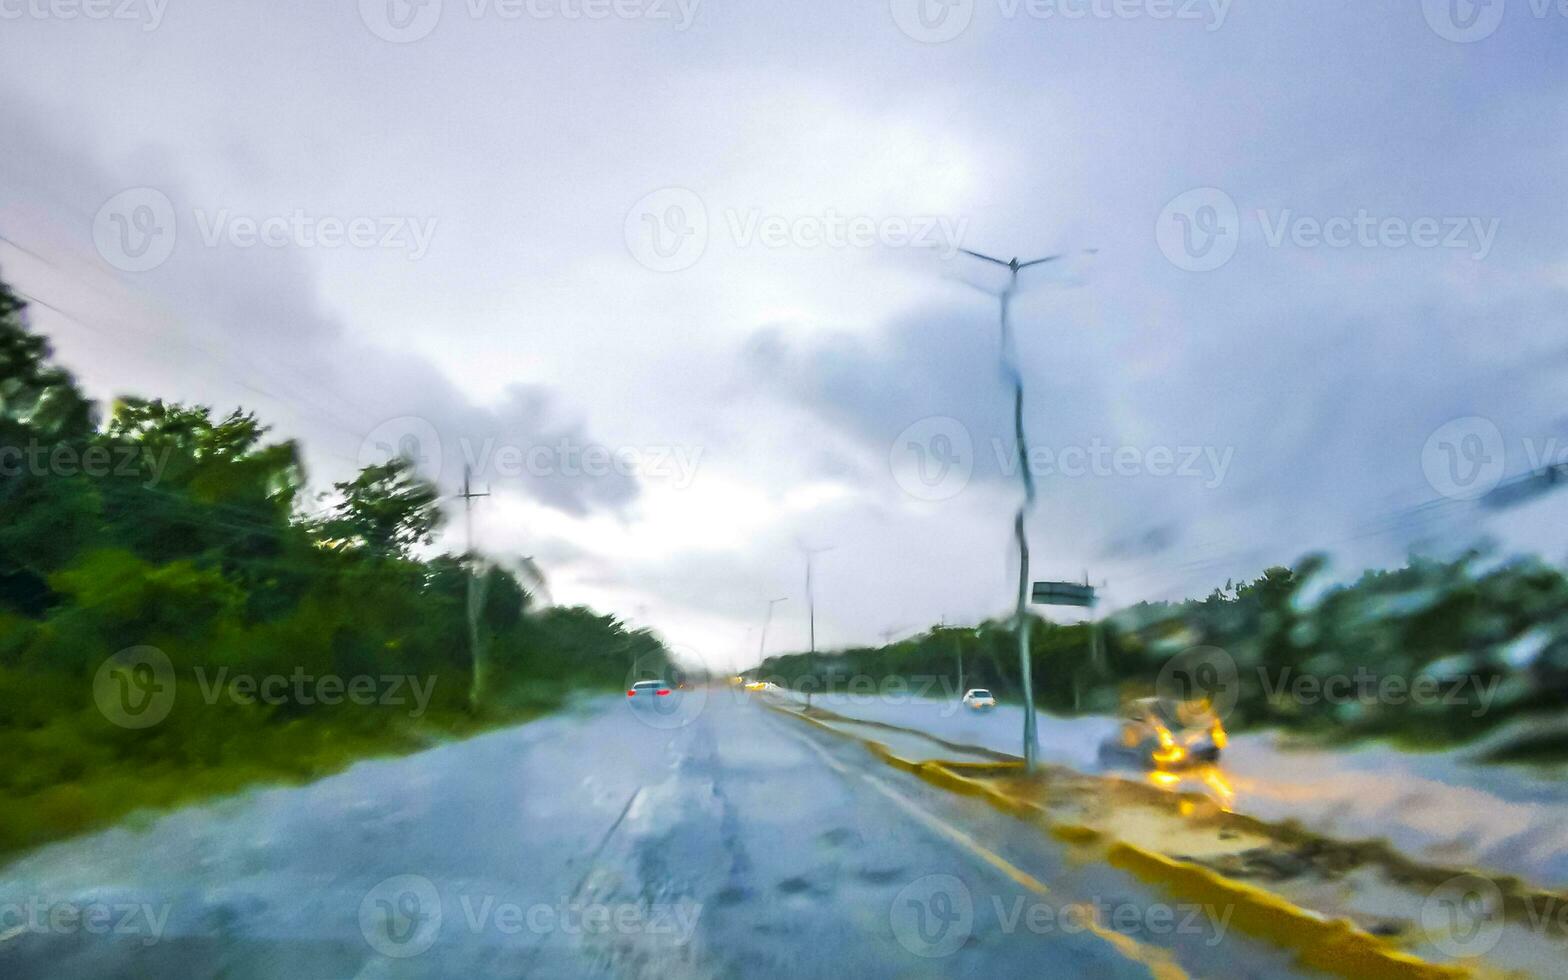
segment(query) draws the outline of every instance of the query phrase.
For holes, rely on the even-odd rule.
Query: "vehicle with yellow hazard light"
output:
[[[1117,729],[1100,744],[1099,753],[1102,764],[1132,764],[1146,769],[1169,770],[1197,764],[1217,761],[1228,738],[1220,720],[1202,702],[1181,702],[1160,698],[1141,698],[1124,705]]]

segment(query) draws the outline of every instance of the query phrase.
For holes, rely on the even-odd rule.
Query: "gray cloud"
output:
[[[390,420],[411,417],[427,423],[440,440],[441,458],[426,468],[448,490],[460,485],[464,463],[475,464],[477,480],[573,515],[624,508],[638,497],[637,475],[609,466],[582,466],[582,453],[613,449],[569,416],[560,390],[543,383],[509,384],[497,399],[482,403],[421,354],[375,342],[375,324],[357,324],[353,331],[318,302],[315,275],[295,249],[203,247],[197,222],[181,207],[175,252],[160,268],[134,276],[118,273],[94,251],[91,219],[96,206],[127,186],[154,186],[178,203],[195,198],[173,167],[159,161],[135,165],[111,177],[77,150],[65,150],[36,117],[10,102],[0,105],[0,115],[16,138],[0,144],[0,172],[7,176],[0,209],[8,239],[35,242],[37,255],[15,255],[7,271],[48,307],[35,310],[35,323],[55,329],[68,365],[82,374],[99,398],[136,393],[206,403],[222,410],[238,405],[254,408],[278,435],[301,439],[317,482],[345,477],[377,454],[370,442]],[[27,204],[41,197],[61,202],[54,220],[40,222]],[[121,355],[127,345],[149,354],[142,371],[127,373]],[[459,330],[459,323],[431,323],[432,331]],[[130,315],[145,304],[159,311],[150,317]]]
[[[649,23],[504,22],[449,12],[429,39],[392,46],[367,31],[354,8],[284,0],[261,21],[218,7],[172,11],[158,31],[50,21],[11,22],[0,36],[0,222],[56,265],[0,248],[7,273],[94,327],[39,313],[96,394],[138,389],[224,405],[243,401],[307,444],[318,481],[348,473],[383,422],[418,415],[438,430],[444,484],[459,479],[467,445],[681,445],[705,451],[688,496],[636,477],[481,473],[480,481],[552,508],[546,521],[491,500],[492,537],[556,565],[557,596],[649,612],[675,638],[732,644],[769,590],[798,591],[795,536],[839,544],[823,575],[829,641],[868,640],[890,625],[993,614],[1007,605],[1007,520],[1018,494],[991,447],[1011,441],[1007,396],[997,374],[995,306],[918,257],[878,250],[741,247],[727,237],[725,214],[939,216],[966,221],[965,244],[992,251],[1101,247],[1076,289],[1047,276],[1016,308],[1032,442],[1040,448],[1197,446],[1234,454],[1218,485],[1166,477],[1047,477],[1031,530],[1039,575],[1110,577],[1115,601],[1189,592],[1330,546],[1346,572],[1492,532],[1512,548],[1562,553],[1568,495],[1492,516],[1459,501],[1416,520],[1408,512],[1436,495],[1421,466],[1426,438],[1451,418],[1484,415],[1504,433],[1510,472],[1526,467],[1523,440],[1562,437],[1568,116],[1559,24],[1514,11],[1486,42],[1456,46],[1428,29],[1418,5],[1237,6],[1218,30],[1176,22],[1005,19],[983,4],[962,38],[929,46],[900,35],[884,4],[726,5],[677,33]],[[95,209],[113,192],[145,183],[192,204],[409,214],[441,220],[427,256],[183,248],[160,270],[134,277],[106,270],[85,240]],[[1286,213],[1320,221],[1362,210],[1403,219],[1465,215],[1497,224],[1484,262],[1455,251],[1270,246],[1263,227]],[[970,485],[947,502],[911,501],[889,473],[895,436],[930,415],[959,418],[979,448]],[[707,205],[710,237],[697,265],[665,276],[638,265],[623,234],[631,204],[663,186],[690,187]],[[1244,219],[1235,257],[1211,273],[1188,272],[1163,256],[1154,228],[1168,201],[1199,186],[1223,189]],[[797,618],[784,618],[779,643],[802,642]]]

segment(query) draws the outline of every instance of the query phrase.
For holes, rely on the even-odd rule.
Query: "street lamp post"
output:
[[[1014,535],[1019,551],[1019,567],[1015,619],[1024,701],[1023,753],[1026,771],[1034,772],[1037,765],[1036,709],[1033,696],[1029,628],[1027,613],[1030,586],[1028,573],[1029,553],[1024,523],[1036,497],[1034,481],[1028,465],[1028,450],[1023,424],[1023,384],[1010,323],[1010,304],[1018,286],[1018,274],[1022,269],[1061,259],[1061,254],[1025,261],[1014,258],[1005,260],[962,248],[965,254],[1008,269],[1008,284],[999,294],[1001,360],[1003,372],[1012,385],[1016,456],[1025,494],[1014,517]]]
[[[814,598],[813,579],[813,558],[817,554],[833,550],[831,547],[811,549],[801,545],[800,549],[804,555],[806,564],[805,575],[805,586],[808,598],[808,618],[809,640],[808,670],[812,673],[814,682],[815,656]],[[808,685],[806,692],[806,709],[810,710],[812,693]]]
[[[758,656],[759,668],[764,657],[765,645],[768,628],[772,618],[773,607],[777,604],[787,600],[787,597],[781,597],[768,600],[767,610],[761,632],[761,636],[759,642],[759,652]]]

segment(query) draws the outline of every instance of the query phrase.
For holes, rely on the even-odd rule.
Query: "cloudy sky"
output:
[[[1285,6],[1256,0],[423,0],[272,0],[0,0],[0,274],[40,301],[33,318],[96,396],[132,391],[258,410],[280,436],[301,438],[318,488],[394,451],[411,451],[449,493],[474,466],[478,544],[492,553],[537,556],[558,598],[611,609],[713,665],[753,660],[767,598],[781,597],[768,648],[806,645],[802,547],[834,549],[817,557],[818,640],[828,647],[1006,611],[1020,465],[1035,472],[1041,496],[1029,525],[1035,578],[1092,578],[1113,604],[1192,594],[1321,548],[1341,575],[1480,539],[1563,558],[1568,495],[1494,513],[1473,500],[1492,485],[1568,454],[1563,313],[1568,267],[1568,13],[1541,0],[1342,0]],[[992,294],[1006,278],[957,249],[1067,259],[1023,272],[1014,311],[1032,454],[1017,460]]]

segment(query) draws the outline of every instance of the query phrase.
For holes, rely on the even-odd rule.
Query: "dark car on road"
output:
[[[1220,720],[1203,704],[1152,697],[1133,700],[1123,707],[1119,728],[1101,743],[1098,753],[1103,764],[1130,764],[1148,769],[1176,769],[1207,762],[1217,761],[1226,743],[1226,734]]]

